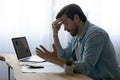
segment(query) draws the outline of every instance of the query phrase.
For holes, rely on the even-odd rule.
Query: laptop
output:
[[[16,38],[12,38],[12,42],[15,50],[16,55],[18,60],[22,62],[44,62],[45,60],[41,58],[36,55],[32,55],[27,41],[26,37],[14,37]]]

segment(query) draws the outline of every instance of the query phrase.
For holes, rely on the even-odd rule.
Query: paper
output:
[[[59,66],[49,62],[45,62],[41,63],[37,63],[34,65],[40,65],[45,67],[43,68],[30,68],[30,67],[26,65],[22,66],[22,72],[29,73],[27,72],[32,73],[64,73],[64,69]]]

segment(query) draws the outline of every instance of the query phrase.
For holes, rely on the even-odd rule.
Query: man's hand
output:
[[[40,48],[36,48],[37,55],[42,58],[46,60],[47,61],[51,62],[60,66],[63,67],[63,64],[65,64],[65,60],[61,59],[57,57],[57,52],[54,45],[53,46],[53,52],[51,52],[47,50],[41,45],[40,44]]]
[[[59,41],[58,35],[58,31],[59,31],[61,26],[63,22],[60,18],[58,19],[52,23],[53,32],[54,44],[57,51],[61,48],[61,45]]]
[[[62,20],[60,19],[58,19],[52,23],[53,33],[53,34],[57,34],[62,24]]]
[[[47,61],[51,62],[57,58],[57,52],[54,45],[53,46],[53,52],[51,52],[47,50],[41,45],[40,44],[40,48],[36,48],[37,55],[42,58],[46,60]]]

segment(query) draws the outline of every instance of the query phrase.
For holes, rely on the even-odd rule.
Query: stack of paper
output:
[[[61,67],[52,63],[48,62],[44,62],[42,63],[32,63],[33,65],[38,66],[43,66],[45,68],[32,68],[29,66],[28,65],[28,64],[22,66],[22,72],[26,72],[35,73],[64,73],[64,69]],[[29,64],[30,64],[30,63],[29,62]]]

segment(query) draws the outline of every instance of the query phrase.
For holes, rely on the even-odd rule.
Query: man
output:
[[[71,4],[66,6],[62,9],[61,9],[59,13],[57,14],[56,21],[54,21],[52,25],[53,29],[54,46],[53,44],[54,51],[52,52],[50,52],[47,50],[41,45],[40,44],[40,48],[36,48],[37,55],[41,57],[50,62],[54,63],[63,67],[63,66],[65,63],[65,59],[70,58],[74,61],[74,66],[75,64],[74,71],[75,72],[76,72],[84,74],[96,80],[109,80],[119,76],[120,74],[119,68],[117,62],[115,53],[114,48],[107,33],[107,32],[93,24],[90,23],[87,19],[83,12],[79,6],[75,4]],[[64,30],[68,31],[72,36],[72,38],[67,47],[66,48],[62,48],[58,37],[58,33],[62,24],[64,25]],[[78,41],[79,43],[79,47],[77,47]]]

